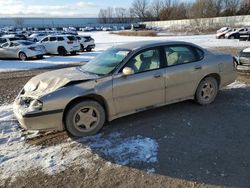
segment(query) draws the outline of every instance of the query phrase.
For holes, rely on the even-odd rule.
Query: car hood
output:
[[[26,85],[24,87],[24,94],[27,96],[31,96],[35,98],[37,98],[43,96],[56,90],[64,86],[73,82],[83,81],[87,81],[99,78],[100,77],[94,74],[85,73],[80,70],[80,68],[68,68],[66,69],[62,69],[54,71],[47,72],[34,77],[28,81]]]

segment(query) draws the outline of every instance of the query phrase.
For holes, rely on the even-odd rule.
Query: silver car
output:
[[[31,41],[20,40],[18,41],[13,41],[5,43],[0,46],[0,58],[18,58],[24,61],[25,60],[32,57],[32,58],[35,57],[39,59],[43,58],[43,55],[46,54],[46,50],[44,47],[44,46],[31,42]]]
[[[150,41],[146,42],[139,42],[121,45],[109,49],[93,60],[80,67],[64,69],[44,73],[33,78],[24,86],[14,103],[14,112],[22,127],[29,130],[62,130],[66,129],[71,135],[78,136],[83,136],[95,134],[102,128],[106,121],[110,121],[126,115],[161,106],[168,104],[190,99],[194,99],[198,104],[205,105],[210,104],[214,101],[219,89],[233,82],[236,78],[236,72],[232,56],[223,54],[214,54],[194,44],[183,42],[161,42]]]

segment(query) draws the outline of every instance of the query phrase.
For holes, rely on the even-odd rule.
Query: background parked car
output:
[[[46,49],[47,53],[52,54],[58,54],[62,56],[64,56],[68,54],[69,53],[73,55],[77,53],[76,52],[80,51],[80,44],[76,37],[72,35],[53,35],[43,38],[39,43],[43,45],[44,45],[45,49]]]
[[[250,47],[249,47],[247,48],[246,48],[241,51],[240,52],[236,58],[239,65],[248,66],[250,66]]]
[[[221,32],[218,32],[217,30],[216,38],[219,39],[224,39],[226,34],[230,32],[233,32],[237,30],[235,29],[229,28]]]
[[[12,41],[17,41],[22,39],[15,37],[9,37],[11,38],[5,37],[1,37],[0,40],[0,45],[6,43],[10,43]]]
[[[239,39],[240,37],[240,35],[247,33],[249,31],[248,28],[239,28],[241,29],[237,29],[234,31],[230,32],[225,35],[225,38],[230,39]]]
[[[27,37],[25,35],[21,34],[7,34],[9,35],[4,35],[1,37],[6,38],[19,38],[21,40],[27,40]]]
[[[28,41],[20,40],[22,41],[14,41],[5,43],[0,46],[0,58],[18,58],[22,60],[25,60],[32,57],[35,57],[39,59],[43,58],[43,55],[47,53],[46,52],[45,48],[41,45]]]
[[[32,41],[37,42],[44,38],[44,37],[48,35],[45,33],[35,33],[33,34],[32,34],[27,38]]]
[[[77,38],[77,39],[80,43],[80,47],[82,48],[80,48],[83,53],[84,50],[89,51],[90,51],[95,48],[95,40],[90,36],[83,36],[79,35],[75,37]]]
[[[221,33],[231,29],[230,27],[222,27],[221,29],[217,30],[217,33]]]
[[[239,39],[241,41],[249,41],[250,39],[250,31],[243,33],[240,34]]]

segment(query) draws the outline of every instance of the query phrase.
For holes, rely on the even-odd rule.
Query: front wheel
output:
[[[69,53],[72,55],[76,55],[77,52],[75,51]]]
[[[58,54],[61,56],[66,56],[67,54],[67,52],[65,48],[63,47],[59,47],[58,50]]]
[[[201,81],[197,89],[195,96],[196,102],[202,105],[206,105],[212,103],[215,99],[217,95],[218,91],[218,83],[216,79],[212,77],[207,77]]]
[[[39,55],[38,54],[37,59],[43,59],[43,55]]]
[[[65,123],[65,127],[69,134],[78,137],[88,136],[96,134],[103,126],[105,122],[105,111],[103,107],[98,102],[90,100],[86,100],[76,104],[70,107],[68,111],[66,112],[64,121]]]
[[[19,59],[23,61],[27,60],[27,57],[25,53],[24,52],[20,52],[19,55]]]

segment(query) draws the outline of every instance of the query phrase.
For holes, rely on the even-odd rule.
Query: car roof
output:
[[[134,50],[142,48],[147,48],[159,46],[170,45],[179,45],[177,44],[188,45],[194,46],[200,48],[202,48],[192,43],[181,41],[140,41],[138,42],[134,42],[118,45],[114,46],[117,48],[125,49]]]

